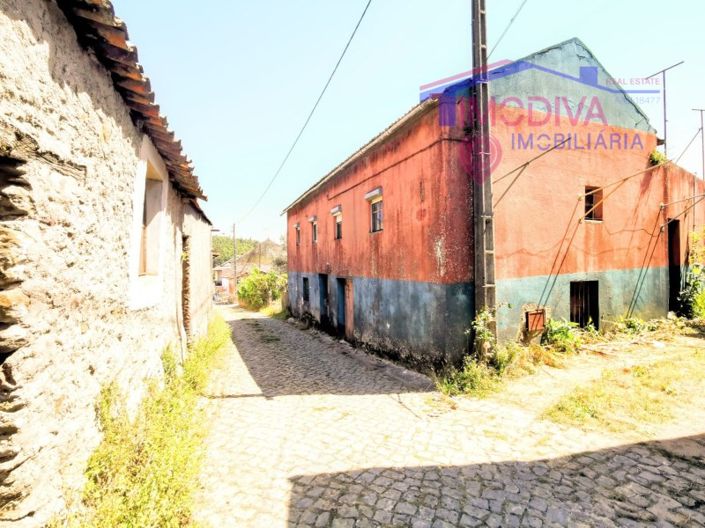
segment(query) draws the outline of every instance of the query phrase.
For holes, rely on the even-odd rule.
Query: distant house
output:
[[[525,338],[541,331],[548,317],[569,319],[581,325],[605,326],[623,315],[660,317],[676,306],[687,258],[689,230],[705,224],[704,184],[700,179],[671,163],[654,168],[650,158],[659,140],[637,102],[622,90],[582,42],[574,38],[508,64],[491,74],[491,154],[495,235],[494,251],[498,333],[503,340]],[[474,229],[473,204],[468,81],[460,81],[421,103],[317,182],[287,208],[290,310],[299,317],[307,314],[348,339],[424,366],[457,363],[470,349],[467,331],[474,316]]]
[[[144,393],[146,378],[162,375],[160,354],[170,344],[183,358],[188,341],[204,334],[212,308],[211,225],[198,202],[205,197],[180,144],[162,116],[123,23],[115,17],[110,1],[46,0],[2,0],[0,6],[0,418],[2,422],[0,468],[0,525],[42,526],[82,488],[86,460],[100,439],[94,408],[101,387],[115,380],[127,396],[132,410]]]

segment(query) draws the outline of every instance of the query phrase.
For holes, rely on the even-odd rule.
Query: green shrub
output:
[[[696,318],[700,319],[705,318],[705,229],[701,230],[703,231],[691,233],[690,254],[689,268],[686,277],[684,289],[680,293],[678,298],[680,307],[680,314],[689,319]]]
[[[653,166],[659,165],[664,163],[668,160],[665,154],[658,150],[654,149],[650,154],[650,164]]]
[[[207,430],[203,413],[197,409],[197,398],[207,382],[209,369],[230,336],[229,326],[221,319],[216,319],[210,324],[208,335],[193,345],[179,375],[178,362],[170,346],[163,352],[164,383],[153,380],[148,384],[148,391],[132,421],[128,417],[123,398],[116,384],[109,384],[101,391],[96,410],[103,436],[103,440],[89,460],[86,473],[88,482],[84,491],[85,517],[71,522],[70,525],[101,528],[124,527],[175,527],[192,526],[191,515],[193,494],[197,485],[204,438]]]
[[[485,362],[490,360],[493,356],[497,345],[496,338],[492,329],[494,321],[494,315],[489,311],[484,309],[479,312],[471,323],[471,328],[468,332],[473,338],[475,355],[480,361]]]
[[[484,396],[498,389],[500,385],[500,378],[498,373],[495,369],[468,356],[465,358],[462,369],[453,369],[437,383],[439,388],[444,394],[451,396],[463,394],[468,394],[476,396]]]
[[[287,275],[274,272],[265,273],[255,268],[250,274],[241,281],[238,287],[238,297],[241,303],[255,310],[258,310],[274,301],[279,299],[286,288],[287,284]]]
[[[571,322],[564,319],[550,319],[547,324],[542,339],[542,344],[547,345],[562,353],[576,353],[582,342],[577,323]]]

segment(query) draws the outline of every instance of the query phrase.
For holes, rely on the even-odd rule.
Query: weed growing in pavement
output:
[[[155,380],[149,381],[147,394],[141,403],[134,420],[128,417],[123,396],[115,383],[104,386],[96,406],[96,411],[104,439],[90,458],[86,472],[88,482],[84,491],[85,512],[63,524],[70,526],[109,528],[117,526],[172,527],[194,526],[190,515],[202,454],[202,444],[207,430],[203,414],[197,410],[197,398],[207,383],[210,370],[219,353],[230,338],[230,330],[226,322],[219,318],[211,322],[207,336],[191,345],[188,356],[180,370],[173,350],[169,346],[163,353],[164,383]]]

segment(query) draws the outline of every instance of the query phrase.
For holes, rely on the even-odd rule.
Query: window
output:
[[[317,243],[318,235],[317,221],[317,217],[315,215],[309,217],[308,220],[311,225],[312,229],[311,234],[312,232],[312,242],[313,244]]]
[[[342,239],[342,214],[340,214],[335,216],[335,239],[338,240]]]
[[[570,320],[583,328],[592,325],[595,329],[599,329],[599,281],[578,281],[570,283]]]
[[[149,164],[145,182],[145,188],[143,206],[140,252],[139,275],[154,275],[158,274],[160,242],[160,214],[162,207],[162,182],[159,176]]]
[[[371,203],[371,231],[374,232],[382,231],[383,227],[383,203],[381,199]]]
[[[304,277],[303,280],[303,302],[305,303],[309,303],[310,299],[309,279],[305,277]]]
[[[585,186],[585,219],[592,221],[603,221],[603,209],[602,205],[603,197],[603,192],[602,188],[589,186]]]
[[[338,240],[342,239],[342,207],[339,205],[331,209],[331,214],[334,218],[334,239]]]
[[[370,222],[371,232],[378,232],[383,230],[383,213],[382,190],[380,186],[365,194],[365,198],[370,204],[370,208],[371,224]]]
[[[300,226],[301,225],[297,224],[295,226],[295,236],[296,246],[300,246],[301,238],[301,231]]]

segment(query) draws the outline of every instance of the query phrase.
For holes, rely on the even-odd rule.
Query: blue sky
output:
[[[236,0],[113,0],[117,15],[125,21],[164,114],[194,162],[203,187],[210,200],[203,205],[216,227],[229,232],[234,221],[238,221],[238,236],[278,238],[286,230],[281,210],[314,182],[418,102],[419,86],[471,68],[470,0],[374,0],[338,72],[288,164],[263,201],[249,217],[242,218],[267,185],[315,101],[367,0],[261,0],[257,2]],[[699,128],[699,116],[690,108],[705,106],[705,48],[702,44],[705,1],[685,0],[664,4],[655,0],[595,0],[588,2],[557,0],[529,0],[491,60],[514,59],[575,36],[580,37],[615,78],[643,77],[682,59],[686,62],[668,75],[669,153],[678,155]],[[488,37],[491,48],[522,0],[488,0]],[[699,137],[680,162],[688,169],[701,174]],[[659,132],[663,129],[660,103],[642,106]]]

